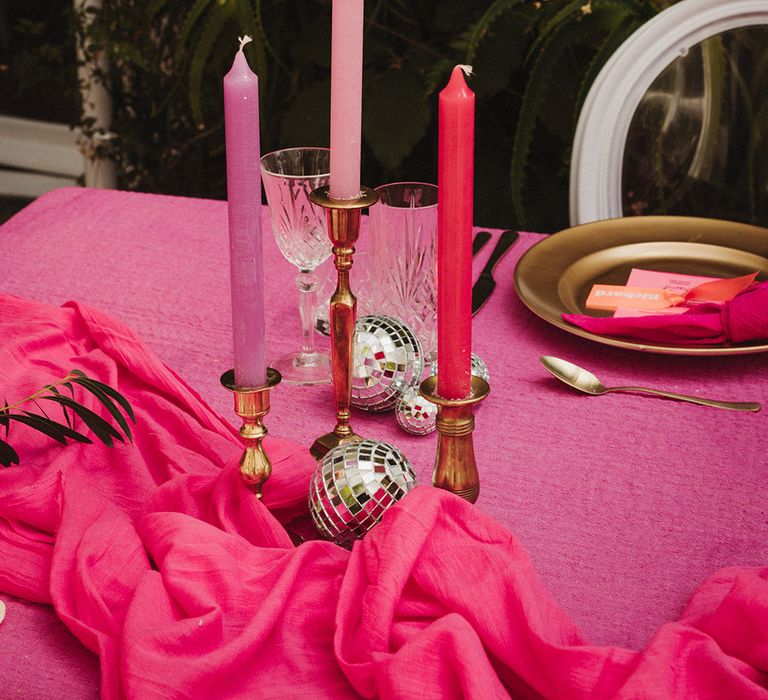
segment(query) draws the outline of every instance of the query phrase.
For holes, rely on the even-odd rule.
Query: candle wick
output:
[[[464,73],[467,76],[471,76],[473,73],[473,67],[470,65],[463,64],[459,64],[457,67],[461,69]]]
[[[242,51],[244,46],[248,43],[252,41],[252,37],[248,35],[245,35],[241,37],[237,37],[240,43],[239,50]]]

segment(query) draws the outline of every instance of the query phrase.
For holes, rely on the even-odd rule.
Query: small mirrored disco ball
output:
[[[424,368],[424,361],[419,341],[408,325],[397,319],[383,315],[369,315],[358,318],[353,345],[353,356],[351,402],[353,406],[372,412],[381,412],[394,408],[403,390],[419,382]]]
[[[408,387],[402,394],[396,406],[396,419],[401,428],[408,433],[416,435],[425,435],[435,430],[438,410],[437,405],[422,397],[419,392],[417,387]]]
[[[309,508],[314,522],[322,536],[348,548],[380,520],[385,510],[411,490],[416,484],[416,476],[411,464],[399,449],[388,443],[368,439],[340,445],[327,453],[315,469],[309,492]]]
[[[474,353],[471,353],[471,375],[480,377],[487,382],[490,383],[489,371],[487,365],[480,356]],[[431,365],[429,372],[430,376],[438,375],[438,364],[436,358]]]

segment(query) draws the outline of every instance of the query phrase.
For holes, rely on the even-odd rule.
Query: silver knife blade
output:
[[[509,230],[505,230],[501,235],[496,245],[472,290],[472,315],[475,315],[484,305],[488,300],[496,285],[493,274],[495,268],[517,239],[519,233]]]

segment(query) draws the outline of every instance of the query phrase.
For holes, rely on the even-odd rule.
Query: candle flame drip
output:
[[[241,37],[237,37],[240,43],[239,47],[239,51],[242,51],[244,46],[248,43],[252,41],[252,37],[248,35],[245,35]]]
[[[467,77],[473,75],[473,66],[464,64],[460,64],[456,66],[461,69]]]

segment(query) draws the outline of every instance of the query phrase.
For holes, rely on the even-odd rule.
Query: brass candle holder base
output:
[[[240,473],[248,488],[254,492],[257,498],[262,498],[262,486],[271,475],[271,463],[263,447],[262,442],[268,431],[263,422],[263,418],[270,410],[270,390],[280,382],[282,378],[279,372],[272,368],[267,368],[267,384],[254,387],[235,385],[234,370],[229,370],[220,376],[221,384],[234,395],[235,413],[244,421],[238,432],[243,440],[245,447],[239,462]]]
[[[333,431],[316,439],[310,450],[313,457],[319,459],[336,446],[362,439],[354,433],[350,425],[351,376],[356,315],[356,298],[350,289],[349,276],[355,250],[354,245],[358,239],[361,210],[374,204],[378,199],[378,193],[370,188],[363,188],[359,196],[351,199],[335,199],[330,197],[328,186],[314,189],[310,194],[311,202],[326,209],[329,236],[333,246],[334,264],[337,271],[337,287],[330,300],[329,316],[330,324],[332,380],[334,399],[336,406],[336,425]]]
[[[438,435],[438,443],[433,478],[433,486],[447,490],[472,503],[476,502],[479,494],[480,485],[473,445],[472,435],[474,428],[474,405],[485,399],[490,391],[488,383],[481,378],[473,375],[471,379],[471,392],[469,396],[461,399],[446,399],[437,394],[437,376],[432,376],[424,380],[419,387],[420,394],[426,399],[438,406],[438,413],[436,424]]]
[[[348,434],[344,435],[339,435],[336,431],[317,437],[310,449],[310,453],[314,459],[319,460],[323,458],[326,454],[339,445],[362,440],[363,438],[355,433],[350,428]]]

